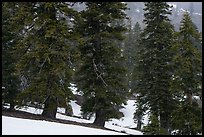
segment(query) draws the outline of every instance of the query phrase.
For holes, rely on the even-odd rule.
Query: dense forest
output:
[[[130,98],[136,98],[134,118],[137,125],[137,129],[148,135],[167,135],[171,134],[184,135],[193,135],[202,134],[202,104],[198,101],[202,101],[202,34],[192,20],[192,16],[191,12],[186,11],[182,14],[182,18],[178,29],[175,28],[169,16],[172,14],[171,6],[165,2],[145,2],[143,10],[143,25],[140,21],[131,22],[131,18],[128,14],[128,4],[123,2],[2,2],[2,109],[4,104],[10,104],[10,110],[14,110],[17,107],[32,105],[36,107],[42,106],[43,110],[42,115],[49,118],[56,118],[57,107],[62,107],[66,108],[67,114],[71,114],[71,110],[69,101],[77,97],[71,91],[69,87],[74,83],[83,99],[82,110],[85,119],[95,114],[95,120],[93,124],[99,126],[104,126],[106,120],[120,117],[119,108]],[[148,113],[150,115],[148,125],[142,127],[142,122],[143,116]],[[84,5],[83,9],[77,11],[77,5]],[[194,98],[199,95],[199,99]]]

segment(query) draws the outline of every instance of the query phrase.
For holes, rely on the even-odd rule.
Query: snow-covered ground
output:
[[[133,114],[135,110],[134,104],[135,100],[128,100],[126,105],[124,105],[124,108],[120,110],[124,115],[125,116],[120,119],[110,119],[112,120],[106,122],[105,125],[106,128],[111,129],[118,131],[120,131],[118,132],[109,131],[108,130],[96,129],[85,127],[67,124],[64,124],[52,122],[36,120],[32,120],[16,118],[8,117],[6,116],[2,116],[2,134],[5,135],[17,134],[20,135],[26,134],[29,135],[43,135],[47,134],[52,135],[50,134],[61,135],[77,135],[81,134],[86,135],[110,135],[123,134],[142,135],[142,132],[129,128],[133,128],[137,127],[133,120]],[[89,120],[84,119],[75,117],[68,116],[61,114],[65,112],[64,108],[58,108],[58,112],[56,116],[56,118],[61,119],[79,122],[84,123],[93,123],[94,119],[94,116]],[[77,101],[70,101],[71,105],[73,109],[73,116],[81,116],[80,106],[75,102]],[[42,109],[38,109],[31,107],[24,107],[17,110],[19,110],[27,112],[36,114],[40,114],[42,113]],[[119,132],[124,132],[125,133],[120,133]]]
[[[119,132],[107,131],[109,130],[96,129],[68,124],[64,124],[52,122],[37,120],[31,120],[25,119],[15,118],[4,116],[2,116],[2,134],[5,135],[18,134],[18,135],[22,134],[33,135],[33,134],[38,135],[52,134],[59,135],[78,135],[82,134],[85,135],[89,134],[91,135],[95,135],[108,134],[106,135],[115,134],[123,134],[142,135],[142,132],[139,131],[131,128],[135,128],[136,126],[136,122],[135,124],[133,118],[133,114],[135,111],[135,100],[128,100],[126,105],[122,105],[125,107],[119,110],[124,114],[124,117],[123,117],[119,119],[109,119],[111,120],[105,122],[105,127]],[[73,116],[68,116],[62,113],[65,113],[65,109],[63,108],[58,107],[56,118],[61,119],[73,121],[83,123],[93,123],[95,118],[94,114],[90,119],[91,120],[84,119],[82,118],[81,111],[81,106],[77,104],[75,100],[71,100],[70,105],[72,106],[73,112]],[[20,108],[15,108],[18,110],[27,112],[35,114],[42,114],[43,110],[41,109],[36,108],[32,107],[24,107]],[[73,83],[71,89],[74,94],[78,94],[76,91],[75,85]],[[146,125],[148,121],[148,116],[145,116],[143,122]],[[118,133],[120,132],[124,132],[122,133]]]
[[[12,117],[2,116],[2,135],[124,135],[126,134],[122,133],[111,131],[93,128],[69,124],[64,124],[52,122],[45,121],[39,120],[35,120],[16,118]]]

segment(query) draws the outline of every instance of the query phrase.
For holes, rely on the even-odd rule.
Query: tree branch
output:
[[[98,69],[95,63],[95,59],[91,60],[93,61],[94,70],[98,78],[99,77],[107,88],[108,85],[107,84],[102,77],[100,71]],[[100,74],[98,74],[99,72]]]

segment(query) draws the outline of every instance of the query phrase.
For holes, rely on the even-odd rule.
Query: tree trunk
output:
[[[67,107],[65,109],[65,114],[68,116],[72,116],[73,114],[73,110],[71,105],[67,104]]]
[[[137,121],[137,125],[136,129],[137,129],[141,130],[142,120],[141,122],[142,117],[143,116],[139,117]]]
[[[169,119],[168,121],[169,118],[167,113],[163,112],[164,113],[160,112],[160,124],[163,129],[164,127],[165,132],[168,134],[169,134],[169,130],[168,132],[169,126]]]
[[[15,105],[13,101],[10,101],[10,105],[9,110],[14,110],[14,107]]]
[[[192,104],[192,93],[187,93],[186,97],[187,95],[187,100],[189,104]]]
[[[49,96],[47,100],[46,99],[45,104],[42,115],[43,116],[54,119],[56,118],[57,108],[57,104],[56,99],[53,98]]]
[[[95,120],[93,124],[95,124],[95,125],[104,127],[105,125],[105,120],[104,115],[102,110],[98,110],[97,112],[96,110],[96,116]]]

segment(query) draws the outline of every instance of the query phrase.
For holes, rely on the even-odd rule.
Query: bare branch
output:
[[[47,59],[46,57],[45,59],[41,66],[39,73],[40,73]]]
[[[91,60],[93,61],[94,70],[98,78],[99,77],[107,88],[108,85],[107,84],[102,77],[100,72],[97,67],[95,63],[95,59]],[[99,73],[99,74],[98,75],[98,73]]]

